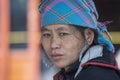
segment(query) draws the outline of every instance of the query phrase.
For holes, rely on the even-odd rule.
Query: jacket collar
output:
[[[103,53],[104,53],[102,57],[98,57],[90,60],[87,62],[83,64],[82,63],[82,67],[85,67],[90,65],[94,65],[104,67],[110,68],[116,70],[118,70],[118,66],[114,56],[114,54],[109,51],[107,51],[104,47]]]
[[[103,55],[103,46],[101,45],[96,45],[91,47],[87,49],[86,48],[87,51],[84,50],[86,49],[82,49],[85,51],[80,51],[83,53],[80,53],[80,57],[79,58],[80,64],[78,69],[75,75],[75,78],[77,76],[80,71],[81,71],[83,67],[81,66],[90,60],[98,57],[102,57]]]

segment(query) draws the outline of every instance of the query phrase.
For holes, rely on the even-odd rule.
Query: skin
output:
[[[91,30],[85,30],[85,38],[83,38],[83,37],[79,31],[75,28],[71,26],[67,25],[59,25],[55,24],[57,25],[52,25],[46,26],[46,27],[42,29],[42,36],[41,40],[42,46],[48,56],[55,66],[56,66],[60,68],[64,68],[66,71],[70,66],[70,65],[74,63],[75,61],[79,59],[79,57],[80,53],[84,46],[85,46],[86,42],[89,44],[91,44],[93,39],[91,39],[90,33],[87,33]],[[90,40],[89,38],[90,36]]]

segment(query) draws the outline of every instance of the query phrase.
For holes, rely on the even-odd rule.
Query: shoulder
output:
[[[98,57],[90,60],[87,62],[83,64],[82,65],[83,69],[80,71],[75,80],[120,80],[120,73],[119,73],[117,64],[113,54],[109,52],[106,51],[104,52],[102,57]]]
[[[76,80],[80,80],[78,79],[83,80],[120,80],[120,78],[117,74],[115,70],[112,69],[99,66],[88,66],[84,68],[83,69],[78,75],[76,78]]]

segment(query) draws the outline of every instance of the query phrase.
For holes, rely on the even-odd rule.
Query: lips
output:
[[[54,61],[57,61],[61,59],[63,55],[61,54],[52,54],[51,57]]]

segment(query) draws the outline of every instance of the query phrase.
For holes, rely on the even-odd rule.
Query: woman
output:
[[[107,32],[107,30],[105,24],[107,23],[101,23],[97,21],[98,17],[98,13],[97,12],[94,4],[92,0],[44,0],[41,4],[39,9],[41,13],[41,17],[42,35],[41,42],[43,50],[47,55],[54,65],[61,69],[54,77],[54,80],[120,80],[120,77],[118,69],[117,64],[113,56],[114,50],[114,48],[111,42],[105,39],[103,35],[103,32]]]

